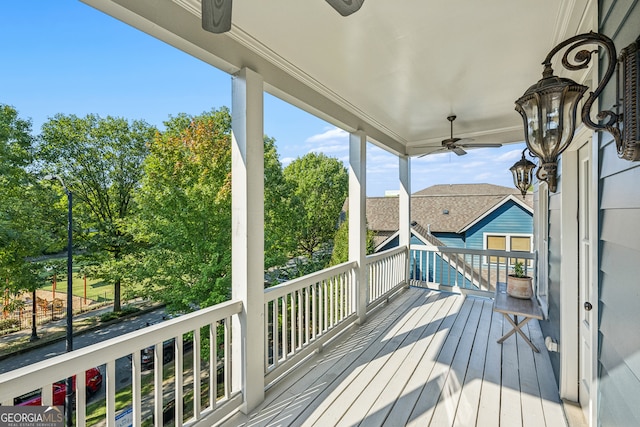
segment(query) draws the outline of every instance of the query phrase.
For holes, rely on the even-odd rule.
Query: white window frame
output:
[[[511,251],[510,247],[511,245],[511,237],[528,237],[530,240],[530,248],[529,253],[533,252],[534,244],[534,238],[533,234],[523,233],[511,233],[489,232],[483,232],[483,249],[488,251],[487,244],[488,237],[505,237],[505,251]],[[489,257],[485,256],[483,259],[483,264],[488,265],[488,261]],[[509,261],[508,266],[513,266],[512,259],[516,258],[518,257],[509,257]],[[533,265],[532,260],[529,260],[528,265],[530,269]]]

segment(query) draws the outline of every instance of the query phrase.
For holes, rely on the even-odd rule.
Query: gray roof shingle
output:
[[[411,200],[411,220],[432,232],[458,232],[501,202],[506,197],[510,195],[521,198],[518,190],[489,184],[455,184],[453,185],[436,185],[414,193]],[[367,198],[366,207],[366,214],[369,228],[377,232],[390,232],[398,230],[398,197],[373,197]],[[528,194],[524,202],[532,208],[532,195]]]

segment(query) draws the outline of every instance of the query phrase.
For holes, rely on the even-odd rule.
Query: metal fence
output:
[[[32,327],[33,315],[33,306],[32,299],[28,298],[24,300],[18,299],[11,300],[5,297],[0,303],[0,335],[3,335]],[[35,315],[36,325],[40,325],[66,317],[66,295],[62,294],[62,298],[57,297],[50,300],[38,297],[36,298]],[[74,313],[80,313],[93,309],[98,305],[94,302],[75,295],[73,297],[73,309]],[[109,295],[105,294],[104,302],[99,303],[100,306],[112,303],[113,298]]]

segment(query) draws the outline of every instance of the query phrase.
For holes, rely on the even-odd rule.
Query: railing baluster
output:
[[[210,361],[209,368],[209,407],[213,410],[215,410],[217,402],[217,392],[218,384],[217,377],[218,365],[217,346],[218,348],[217,331],[220,322],[217,322],[209,324],[209,338],[210,342],[209,351],[209,357]]]
[[[289,353],[292,354],[294,353],[297,346],[296,339],[296,308],[297,304],[296,297],[296,291],[290,293],[290,308],[289,312],[290,324],[289,330],[290,334],[290,348]]]
[[[43,406],[51,406],[53,403],[53,384],[48,384],[44,386],[43,387],[41,393],[41,401]]]
[[[279,362],[279,350],[280,346],[279,325],[280,324],[279,317],[279,299],[277,299],[272,301],[272,328],[273,342],[271,348],[272,353],[271,358],[273,367],[277,367]]]
[[[181,333],[174,339],[174,367],[175,374],[174,381],[174,395],[175,421],[177,426],[182,426],[183,422],[184,405],[183,398],[184,392],[183,388],[184,384],[183,363],[183,337]]]
[[[224,369],[224,395],[225,399],[229,399],[232,390],[231,389],[232,380],[231,363],[231,317],[229,317],[224,319]]]
[[[342,295],[341,300],[342,298],[343,312],[343,320],[350,314],[349,309],[349,277],[347,273],[341,274],[342,290]]]
[[[334,288],[334,281],[332,276],[330,279],[329,277],[329,301],[330,305],[329,310],[329,320],[330,318],[329,326],[330,328],[334,326],[335,322],[334,319],[335,301]]]
[[[312,339],[315,340],[317,336],[318,324],[320,319],[319,312],[319,302],[318,293],[320,292],[317,284],[312,284],[310,288],[311,288],[312,307]]]
[[[263,365],[264,372],[267,372],[270,366],[269,361],[269,350],[270,342],[269,335],[270,313],[269,307],[272,302],[264,302],[264,314],[265,318],[263,323],[264,333],[264,353],[263,357],[264,357]]]
[[[282,298],[282,313],[281,311],[282,319],[281,327],[282,345],[282,355],[281,359],[286,360],[288,352],[289,345],[288,340],[288,320],[287,316],[288,308],[288,294]]]
[[[116,378],[115,360],[111,359],[106,364],[106,423],[107,427],[115,427],[115,396],[117,383]]]
[[[307,287],[309,288],[305,288],[305,323],[304,327],[305,333],[305,340],[308,344],[311,340],[311,327],[310,329],[311,324],[308,322],[311,322],[311,306],[310,308],[311,300],[311,286]]]
[[[161,342],[154,345],[154,410],[155,426],[162,426],[163,414],[163,346]]]
[[[76,397],[75,401],[76,409],[76,425],[80,427],[86,426],[86,381],[76,381]],[[86,378],[86,371],[81,372],[76,374],[76,378]],[[133,397],[135,398],[135,392]],[[139,378],[138,381],[139,384]],[[135,399],[134,402],[135,405]]]
[[[133,421],[133,425],[141,425],[142,419],[141,374],[141,351],[137,349],[131,355],[132,385],[132,399]],[[77,408],[84,408],[86,405],[78,403]],[[82,425],[79,420],[79,414],[77,414],[78,418],[78,425]],[[84,390],[79,393],[85,395]]]
[[[304,302],[302,296],[302,290],[297,290],[298,302],[298,317],[297,321],[298,327],[297,326],[298,334],[298,348],[302,348],[304,345],[303,336],[305,328],[303,321],[303,314],[302,316],[304,306]]]
[[[201,419],[201,379],[200,381],[201,373],[201,353],[200,355],[201,341],[200,328],[194,329],[192,356],[193,354],[193,392],[194,396],[193,401],[193,410],[195,419]]]

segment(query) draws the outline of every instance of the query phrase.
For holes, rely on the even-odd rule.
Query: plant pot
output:
[[[512,297],[522,299],[529,299],[533,296],[532,279],[531,277],[518,277],[509,275],[507,279],[507,294]]]

